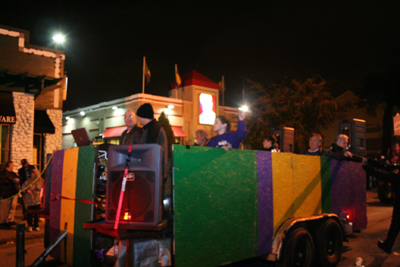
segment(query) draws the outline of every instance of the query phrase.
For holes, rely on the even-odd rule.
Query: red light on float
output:
[[[131,219],[131,215],[130,212],[125,212],[124,215],[123,219],[126,220],[130,220]]]

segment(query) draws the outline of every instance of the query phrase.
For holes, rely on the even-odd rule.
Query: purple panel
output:
[[[51,185],[51,193],[57,195],[61,195],[62,185],[63,170],[64,154],[64,150],[55,152],[51,162],[52,166]],[[50,244],[53,244],[57,239],[60,234],[60,222],[61,200],[56,200],[51,202],[50,203],[50,223],[49,221],[50,229]],[[57,259],[60,259],[60,251],[59,246],[52,251],[51,256]],[[54,200],[54,196],[50,198]]]
[[[359,230],[365,228],[367,224],[366,205],[366,175],[361,163],[346,161],[339,161],[331,159],[331,193],[332,213],[338,214],[341,212],[346,212],[350,215],[350,219],[353,223],[353,230]]]
[[[258,188],[258,245],[257,254],[259,255],[266,254],[271,252],[272,241],[273,235],[273,199],[272,176],[272,161],[271,152],[263,151],[257,151],[257,166]]]

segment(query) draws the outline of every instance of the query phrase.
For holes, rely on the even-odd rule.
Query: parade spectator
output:
[[[264,150],[274,152],[280,152],[279,147],[277,143],[277,138],[275,136],[271,135],[270,136],[266,136],[263,141],[263,146]]]
[[[396,144],[392,145],[391,149],[386,156],[387,164],[395,165],[400,163],[400,145],[398,143],[394,143]]]
[[[24,206],[25,204],[27,211],[32,210],[32,211],[41,209],[41,204],[40,193],[42,185],[42,179],[38,177],[41,176],[40,175],[36,168],[32,167],[34,168],[30,168],[30,175],[28,179],[24,182],[21,188],[22,191],[26,191],[23,197],[24,201]],[[39,225],[39,217],[38,213],[27,213],[27,220],[28,226],[26,231],[31,232],[32,228],[35,232],[40,230]]]
[[[207,145],[209,141],[208,137],[208,133],[203,129],[199,129],[195,132],[196,136],[196,141],[194,145],[197,146],[207,146]]]
[[[227,151],[232,148],[238,149],[240,144],[247,134],[245,120],[244,122],[245,117],[244,113],[240,112],[238,116],[239,120],[238,122],[237,131],[233,132],[229,132],[231,126],[230,121],[221,115],[217,116],[214,123],[213,127],[213,131],[217,132],[219,134],[211,138],[207,146],[210,147],[218,147],[223,148]]]
[[[125,112],[124,118],[125,124],[128,128],[123,132],[121,136],[121,140],[120,144],[138,144],[140,143],[143,131],[140,127],[137,126],[136,121],[136,117],[135,113],[131,110],[129,110]]]
[[[379,240],[377,245],[381,249],[386,253],[390,254],[397,236],[400,230],[400,172],[398,167],[390,168],[381,165],[376,163],[374,164],[369,163],[369,164],[363,166],[366,171],[377,178],[383,181],[392,183],[392,187],[394,194],[395,199],[394,204],[392,218],[389,230],[385,241]]]
[[[4,170],[0,174],[0,193],[2,198],[0,205],[0,223],[1,227],[6,229],[11,227],[12,225],[16,225],[14,218],[18,199],[19,185],[20,180],[17,174],[13,172],[14,164],[12,161],[6,161]]]
[[[143,127],[144,132],[142,135],[140,143],[145,144],[155,143],[160,145],[162,149],[163,175],[164,178],[166,178],[168,173],[168,147],[167,138],[164,130],[160,123],[154,119],[154,113],[153,108],[150,103],[146,103],[141,105],[137,111],[137,118],[140,123]]]
[[[29,164],[27,160],[26,159],[22,159],[21,162],[22,167],[19,169],[18,170],[18,174],[20,178],[20,187],[30,176],[30,169],[35,166]],[[22,203],[23,219],[26,220],[27,216],[27,211],[24,204],[23,203],[23,197],[22,199]]]

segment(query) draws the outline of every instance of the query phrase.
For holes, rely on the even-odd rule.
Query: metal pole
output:
[[[25,223],[18,223],[16,226],[16,267],[24,267],[25,265],[24,261],[25,247]]]
[[[63,239],[66,238],[68,232],[65,230],[58,238],[55,243],[54,243],[43,252],[35,261],[31,266],[31,267],[35,267],[40,265],[51,252],[54,248],[56,248]],[[24,266],[23,264],[22,266]]]
[[[143,57],[143,64],[142,79],[142,94],[146,93],[145,92],[145,57]]]

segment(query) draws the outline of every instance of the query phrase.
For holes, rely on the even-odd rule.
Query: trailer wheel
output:
[[[339,262],[341,258],[343,241],[343,235],[342,230],[339,224],[335,219],[329,219],[320,225],[316,233],[316,257],[321,266],[326,267],[332,267],[336,266]]]
[[[303,267],[310,267],[312,264],[314,256],[314,245],[311,236],[307,230],[303,228],[298,228],[291,233],[287,238],[287,242],[284,247],[283,256],[283,261],[281,265],[283,267],[290,267],[294,266]]]
[[[380,181],[378,183],[378,197],[382,203],[386,204],[390,203],[393,199],[393,193],[391,183]]]

